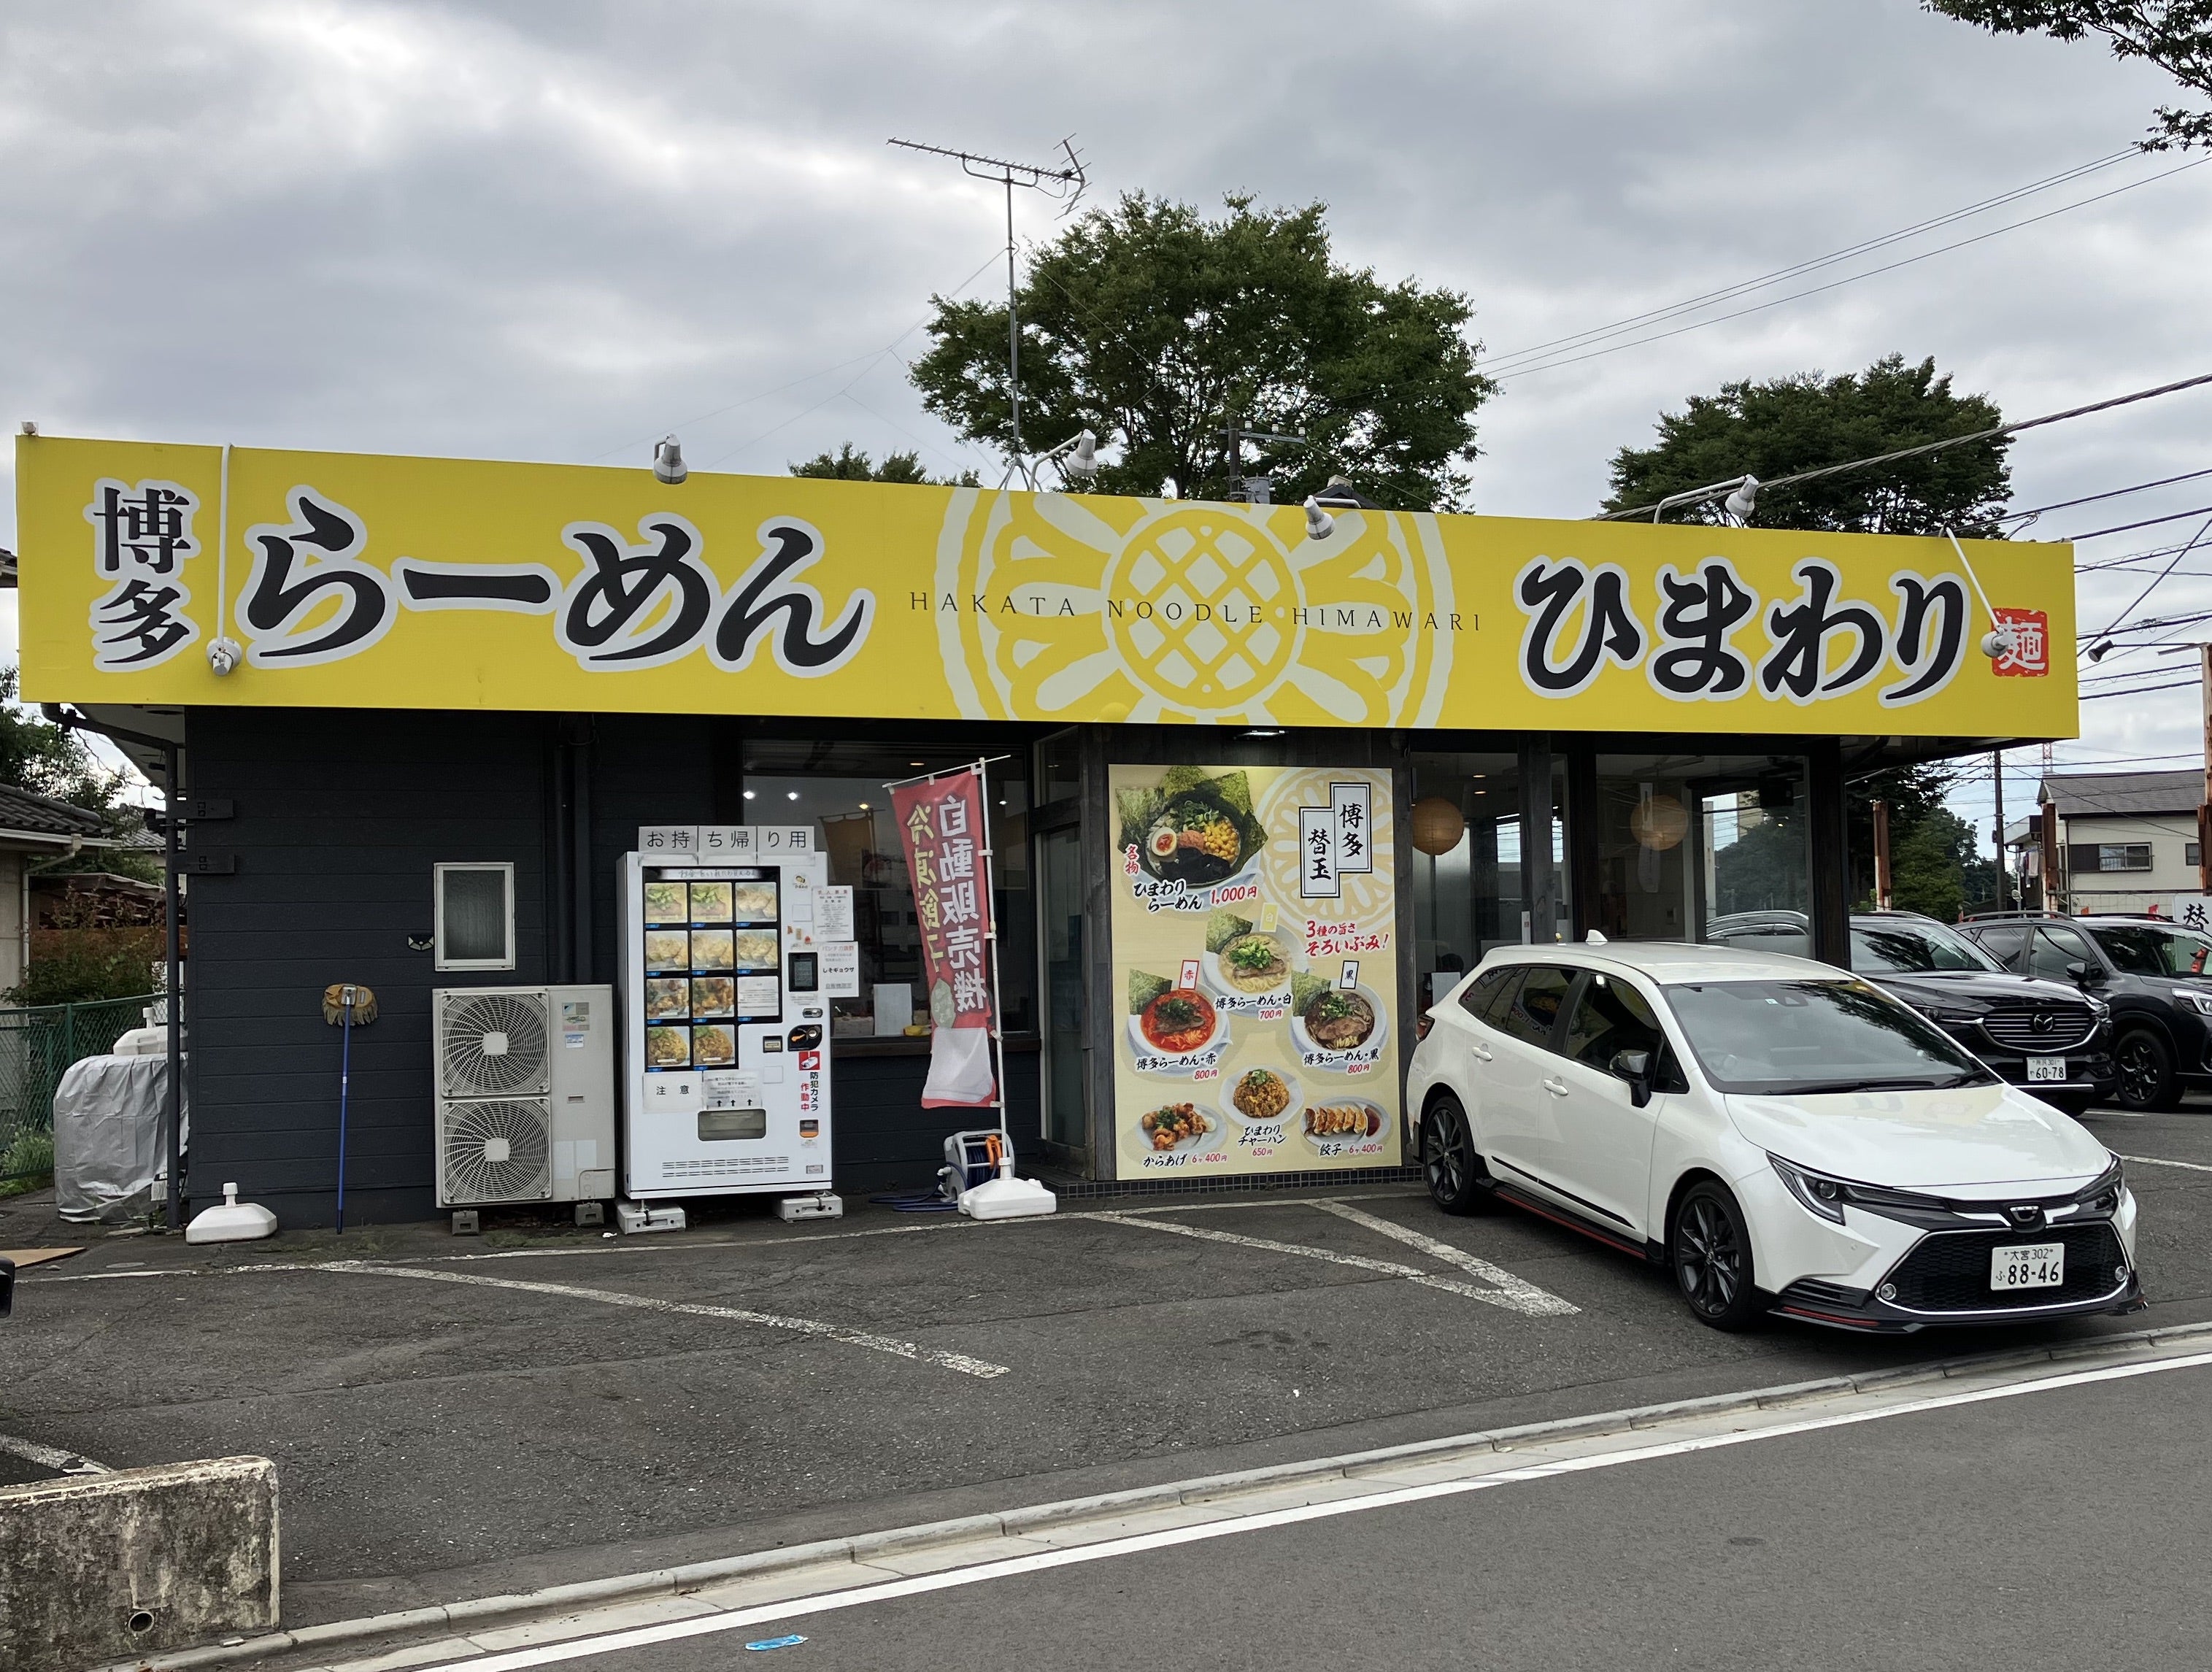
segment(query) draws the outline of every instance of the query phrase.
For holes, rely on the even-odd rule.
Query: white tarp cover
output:
[[[56,1206],[60,1218],[75,1222],[121,1223],[143,1216],[153,1204],[153,1191],[163,1158],[162,1118],[167,1066],[165,1056],[100,1055],[84,1058],[65,1071],[53,1101]],[[188,1113],[181,1124],[188,1139]]]

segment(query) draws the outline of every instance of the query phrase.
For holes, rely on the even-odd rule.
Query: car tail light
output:
[[[1417,1042],[1426,1037],[1433,1027],[1435,1018],[1428,1013],[1424,1012],[1416,1018],[1416,1038]]]

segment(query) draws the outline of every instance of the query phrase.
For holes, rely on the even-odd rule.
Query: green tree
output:
[[[1723,385],[1718,395],[1690,397],[1682,411],[1660,416],[1656,446],[1622,448],[1613,460],[1607,513],[1653,505],[1666,496],[1748,473],[1765,480],[1993,429],[2004,421],[1987,396],[1957,394],[1930,357],[1912,367],[1894,353],[1860,373],[1828,377],[1816,372]],[[2010,490],[2004,436],[1759,493],[1752,521],[1753,526],[1920,534],[1950,526],[1960,533],[1990,538]],[[1718,499],[1670,514],[1684,519],[1720,523],[1726,514]]]
[[[2185,88],[2212,95],[2212,7],[2203,0],[1924,0],[1927,9],[2001,34],[2045,33],[2064,42],[2102,35],[2118,58],[2142,58],[2164,70]],[[2148,138],[2138,143],[2142,149],[2154,151],[2212,145],[2212,111],[2160,107]]]
[[[145,829],[141,811],[120,800],[131,778],[125,769],[106,768],[76,735],[19,702],[19,667],[0,666],[0,783],[76,806],[101,817],[107,837],[118,842],[135,840]],[[88,848],[70,859],[46,862],[40,869],[54,872],[106,870],[145,880],[158,880],[161,875],[159,859],[143,851]]]
[[[1023,445],[1038,453],[1088,428],[1120,455],[1099,471],[1101,492],[1153,494],[1170,478],[1186,497],[1222,496],[1239,474],[1272,474],[1277,500],[1299,499],[1340,476],[1378,503],[1401,509],[1460,508],[1474,449],[1474,413],[1496,386],[1474,367],[1477,348],[1462,331],[1473,312],[1466,297],[1341,266],[1333,259],[1322,204],[1282,210],[1255,209],[1250,197],[1228,197],[1224,216],[1209,220],[1193,206],[1134,193],[1085,216],[1032,256],[1019,289]],[[933,346],[912,370],[927,406],[970,437],[1005,450],[1012,445],[1006,307],[933,296]],[[1231,427],[1307,438],[1304,446],[1251,449],[1231,462],[1225,432]]]
[[[978,476],[971,469],[956,477],[933,478],[921,469],[918,451],[888,453],[880,464],[872,464],[869,455],[846,441],[835,455],[826,451],[808,460],[790,464],[789,473],[795,477],[924,485],[980,486]]]
[[[1975,852],[1977,838],[1972,827],[1949,809],[1937,807],[1916,822],[1901,841],[1893,842],[1892,874],[1894,903],[1898,909],[1919,912],[1948,922],[1956,920],[1968,897],[1968,868],[1979,865]]]

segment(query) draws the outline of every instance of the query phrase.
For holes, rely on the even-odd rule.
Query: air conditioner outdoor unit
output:
[[[434,1134],[438,1205],[463,1210],[501,1204],[600,1203],[615,1196],[614,1056],[617,1021],[611,987],[576,985],[529,988],[460,988],[432,990],[435,1088]]]

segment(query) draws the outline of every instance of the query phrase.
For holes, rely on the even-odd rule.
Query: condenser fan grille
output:
[[[514,1100],[490,1100],[449,1105],[445,1113],[441,1159],[447,1201],[467,1203],[543,1200],[550,1194],[549,1117],[542,1104]]]
[[[534,995],[490,993],[459,996],[449,1000],[440,1026],[445,1093],[449,1096],[480,1096],[544,1091],[547,1070],[547,1021],[544,1000]]]

